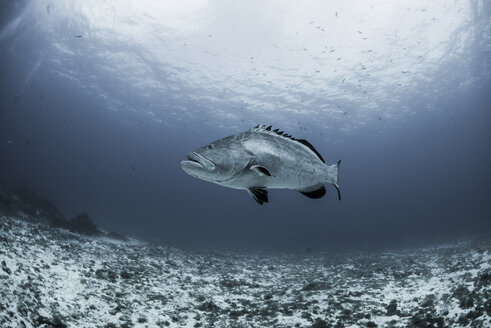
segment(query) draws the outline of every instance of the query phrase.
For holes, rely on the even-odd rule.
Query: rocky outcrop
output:
[[[127,236],[114,232],[105,233],[98,229],[96,224],[90,218],[87,212],[82,213],[72,218],[66,218],[60,210],[53,204],[50,201],[25,187],[21,187],[10,191],[5,188],[0,188],[0,215],[11,217],[15,217],[26,222],[43,224],[52,227],[66,229],[74,233],[89,236],[105,236],[120,240],[126,240]]]

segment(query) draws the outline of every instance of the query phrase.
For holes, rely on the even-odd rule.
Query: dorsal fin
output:
[[[307,140],[303,139],[295,139],[299,142],[303,144],[313,151],[319,158],[323,163],[325,163],[324,159],[322,157],[319,152],[315,149],[313,145],[310,144]]]
[[[266,133],[275,135],[295,141],[300,143],[307,147],[324,163],[326,162],[324,160],[318,151],[314,148],[314,146],[304,139],[297,139],[288,134],[284,133],[283,131],[279,131],[279,129],[271,130],[272,126],[258,125],[251,129],[250,130],[250,131]]]

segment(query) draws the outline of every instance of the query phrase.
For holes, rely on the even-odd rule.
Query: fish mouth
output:
[[[190,153],[192,154],[188,154],[186,157],[189,162],[195,163],[202,167],[203,169],[204,167],[200,162],[197,156],[191,156],[195,154],[194,153]]]
[[[187,160],[180,163],[183,168],[204,169],[211,171],[215,169],[215,163],[209,159],[202,155],[196,152],[192,152],[186,155]]]

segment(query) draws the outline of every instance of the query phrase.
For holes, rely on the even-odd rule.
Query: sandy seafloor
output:
[[[89,237],[16,217],[0,216],[0,327],[325,327],[491,327],[491,244],[485,240],[454,243],[437,246],[388,252],[329,253],[285,255],[278,254],[262,255],[222,251],[190,251],[156,245],[132,239],[125,241],[102,237]]]

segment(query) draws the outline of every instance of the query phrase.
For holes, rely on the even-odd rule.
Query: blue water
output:
[[[287,3],[280,1],[265,2],[191,1],[4,1],[0,3],[0,183],[10,187],[26,186],[53,201],[68,217],[86,210],[101,228],[184,246],[324,248],[329,247],[396,246],[418,240],[454,239],[471,234],[491,233],[491,7],[489,1],[379,1],[347,3],[343,1]],[[272,125],[295,137],[309,140],[329,164],[342,160],[340,172],[341,203],[331,186],[325,198],[313,200],[291,190],[271,190],[269,203],[261,207],[245,192],[225,188],[190,177],[178,165],[188,152],[217,139],[250,129],[257,124]]]

